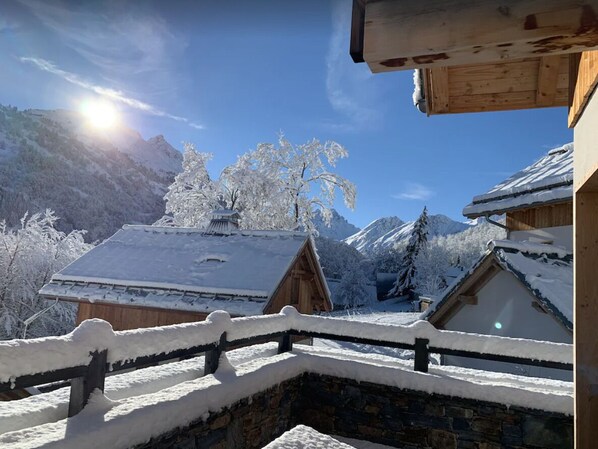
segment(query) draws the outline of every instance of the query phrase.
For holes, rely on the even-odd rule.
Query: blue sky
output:
[[[415,219],[425,204],[432,213],[441,213],[462,221],[461,211],[470,199],[541,156],[548,149],[572,140],[572,132],[566,126],[566,108],[427,117],[412,106],[412,71],[372,75],[365,64],[353,64],[348,53],[351,0],[255,1],[186,2],[173,0],[166,2],[70,2],[23,0],[3,3],[0,18],[0,103],[25,108],[77,108],[83,97],[109,96],[128,125],[140,131],[147,138],[161,133],[179,150],[183,141],[193,142],[199,150],[215,153],[209,170],[215,175],[239,154],[256,147],[257,143],[275,141],[280,130],[293,142],[302,143],[312,138],[336,140],[348,149],[350,158],[339,162],[337,172],[354,182],[358,189],[357,208],[351,213],[339,203],[338,210],[359,227],[381,216],[396,215],[404,219]]]

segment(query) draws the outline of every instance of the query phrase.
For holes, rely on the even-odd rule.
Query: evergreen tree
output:
[[[408,244],[405,250],[395,282],[392,289],[388,292],[388,297],[413,296],[416,286],[415,278],[416,272],[416,261],[420,252],[424,249],[427,243],[428,229],[427,231],[428,221],[427,207],[424,207],[423,211],[416,221]]]

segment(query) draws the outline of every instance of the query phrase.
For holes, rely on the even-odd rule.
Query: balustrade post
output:
[[[68,416],[70,417],[75,415],[81,411],[87,403],[92,392],[97,389],[103,392],[104,390],[107,362],[107,350],[95,351],[91,353],[92,359],[88,366],[86,376],[70,379],[70,396],[69,403]]]
[[[278,354],[291,351],[292,349],[292,341],[291,334],[290,332],[286,332],[280,337],[278,345]]]
[[[205,355],[205,362],[204,375],[214,374],[218,368],[220,358],[223,352],[225,351],[227,342],[226,331],[221,336],[219,342],[215,348],[206,352]]]
[[[429,358],[429,339],[419,338],[415,338],[415,347],[414,370],[417,371],[424,372],[428,372]]]

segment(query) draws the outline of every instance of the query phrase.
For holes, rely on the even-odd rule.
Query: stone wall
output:
[[[305,424],[323,433],[367,440],[400,448],[467,449],[557,449],[573,447],[573,419],[569,416],[518,407],[511,407],[485,402],[424,393],[369,383],[312,374],[305,374],[239,402],[185,428],[175,430],[138,447],[145,449],[241,449],[260,448],[297,424]]]
[[[274,439],[295,425],[292,414],[292,405],[297,403],[300,392],[301,378],[295,378],[245,399],[217,413],[212,413],[207,420],[199,420],[184,428],[179,428],[152,440],[145,444],[136,446],[137,449],[245,449],[261,448]]]
[[[300,400],[293,409],[298,421],[323,433],[367,440],[400,448],[469,449],[496,449],[500,448],[535,449],[543,448],[557,449],[573,447],[573,417],[560,414],[471,400],[404,390],[392,387],[312,374],[308,374],[303,379]]]

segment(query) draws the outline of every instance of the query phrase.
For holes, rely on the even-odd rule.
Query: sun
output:
[[[82,103],[81,111],[91,125],[96,128],[105,129],[113,127],[118,122],[118,113],[115,107],[109,102],[101,100],[89,100]]]

